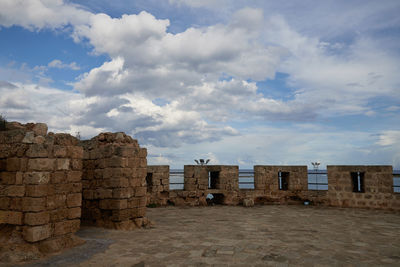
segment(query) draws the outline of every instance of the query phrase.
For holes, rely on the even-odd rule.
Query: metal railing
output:
[[[400,193],[400,170],[394,170],[393,173],[393,192],[396,193]]]
[[[239,170],[239,182],[238,180],[239,185],[239,189],[254,189],[254,171],[252,170]]]
[[[170,190],[183,190],[184,188],[184,171],[182,170],[171,170],[170,173]]]
[[[328,190],[328,183],[327,170],[308,170],[308,190],[311,190],[324,191]]]

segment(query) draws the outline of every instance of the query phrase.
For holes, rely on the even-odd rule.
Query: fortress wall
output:
[[[328,195],[329,205],[340,207],[349,207],[383,209],[400,210],[400,193],[393,193],[393,171],[392,166],[349,166],[351,165],[342,166],[327,166],[328,174]]]
[[[16,122],[8,123],[5,131],[0,131],[0,224],[12,226],[14,231],[18,233],[25,241],[38,246],[41,251],[55,251],[71,246],[77,241],[73,234],[79,229],[80,225],[82,194],[82,186],[81,182],[83,149],[78,146],[78,140],[70,135],[47,133],[47,125],[42,123],[29,123],[24,125]]]
[[[102,133],[90,140],[81,142],[84,152],[83,169],[84,171],[82,179],[83,187],[83,204],[82,219],[84,223],[107,228],[124,229],[131,229],[142,226],[147,224],[146,213],[146,199],[147,149],[139,147],[137,140],[135,140],[125,134],[121,133]]]
[[[155,165],[149,166],[148,164],[147,169],[146,183],[147,185],[147,205],[154,205],[159,206],[157,205],[166,206],[169,199],[170,186],[169,188],[170,181],[169,176],[169,165]]]

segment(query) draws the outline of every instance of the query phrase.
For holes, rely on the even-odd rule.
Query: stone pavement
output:
[[[186,266],[383,266],[400,266],[400,214],[382,211],[304,206],[272,206],[268,205],[249,208],[230,206],[196,207],[186,208],[172,207],[148,209],[148,217],[155,222],[154,228],[131,231],[106,230],[93,228],[83,228],[77,234],[88,241],[86,245],[29,266]]]

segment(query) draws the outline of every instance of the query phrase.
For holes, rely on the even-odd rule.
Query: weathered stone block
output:
[[[69,208],[68,211],[68,219],[73,219],[80,218],[81,216],[81,208],[79,207],[75,207],[73,208]]]
[[[45,211],[44,212],[32,213],[25,213],[24,216],[24,223],[28,225],[41,225],[46,224],[49,222],[50,218],[49,212]]]
[[[63,158],[67,156],[67,151],[66,147],[57,145],[56,144],[53,148],[53,156],[57,158]]]
[[[68,216],[68,209],[64,208],[60,208],[55,210],[49,211],[50,217],[50,221],[53,222],[58,222],[66,220]]]
[[[46,197],[37,198],[29,197],[24,197],[22,201],[22,210],[25,211],[30,211],[37,212],[42,211],[46,209]]]
[[[16,197],[23,197],[25,194],[25,186],[21,185],[11,185],[6,187],[6,194],[7,196]]]
[[[25,184],[45,184],[49,183],[50,179],[50,173],[48,172],[26,172],[25,174],[24,172],[23,179]]]
[[[7,224],[18,225],[22,225],[22,219],[23,215],[22,212],[14,211],[8,211],[0,210],[0,224]]]
[[[82,159],[83,157],[83,148],[78,146],[67,146],[67,153],[68,157],[69,157],[73,159]]]
[[[50,171],[54,169],[54,164],[55,160],[54,159],[42,158],[38,158],[36,159],[29,159],[28,164],[29,169],[35,171]]]
[[[6,161],[6,170],[9,171],[20,171],[21,169],[21,159],[19,158],[8,158]]]
[[[68,194],[67,197],[67,206],[68,208],[75,207],[80,207],[82,203],[82,194],[80,193],[75,193],[71,194]]]
[[[126,209],[127,207],[127,199],[103,199],[105,200],[100,200],[100,209]]]
[[[49,156],[49,151],[50,149],[46,146],[42,144],[32,144],[34,145],[30,145],[29,149],[26,151],[26,155],[31,158],[44,158]]]
[[[67,174],[67,181],[70,182],[77,182],[81,181],[82,177],[82,171],[69,171]]]
[[[23,236],[26,241],[31,242],[35,242],[49,238],[51,235],[51,228],[49,224],[45,225],[39,226],[28,226],[24,227],[23,232]]]
[[[43,197],[47,196],[49,191],[48,188],[49,188],[47,184],[42,184],[38,185],[26,185],[26,196],[31,197]]]
[[[56,159],[56,170],[69,170],[70,166],[70,159],[60,158],[58,159]]]
[[[80,224],[80,220],[66,220],[68,221],[64,221],[55,223],[54,228],[54,234],[55,236],[64,235],[69,233],[73,233],[79,230]]]
[[[55,194],[57,195],[48,196],[47,199],[47,207],[48,209],[52,209],[61,208],[66,206],[66,195],[64,194]]]

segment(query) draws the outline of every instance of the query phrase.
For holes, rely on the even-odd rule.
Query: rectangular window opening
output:
[[[364,186],[364,172],[351,172],[351,176],[353,188],[353,192],[362,193],[366,192],[365,191]]]
[[[283,172],[279,171],[278,174],[278,180],[279,190],[284,190],[284,191],[288,190],[289,186],[289,177],[290,173],[288,172]]]
[[[211,189],[217,189],[217,185],[219,178],[219,176],[220,172],[218,171],[210,171],[209,174],[208,188]]]
[[[151,191],[151,187],[153,186],[153,173],[147,173],[146,177],[147,191],[151,192],[149,191]]]

